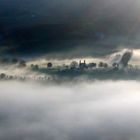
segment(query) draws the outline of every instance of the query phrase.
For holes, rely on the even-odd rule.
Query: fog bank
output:
[[[85,82],[76,84],[76,85],[71,84],[67,85],[41,85],[33,83],[7,82],[1,82],[0,85],[0,139],[3,140],[47,140],[86,140],[84,139],[91,140],[95,139],[98,140],[138,140],[140,136],[139,130],[140,128],[140,113],[139,109],[140,105],[140,97],[139,93],[140,89],[140,83],[133,81],[116,81],[118,82],[110,81],[98,81],[87,83]]]

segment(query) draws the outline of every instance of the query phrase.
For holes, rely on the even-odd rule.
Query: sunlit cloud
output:
[[[133,51],[133,55],[131,61],[131,63],[138,65],[140,65],[140,49],[134,49]]]

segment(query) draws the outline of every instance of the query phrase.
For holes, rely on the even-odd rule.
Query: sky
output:
[[[140,46],[140,0],[46,0],[0,0],[0,140],[92,140],[139,140],[140,136],[140,113],[139,109],[140,105]],[[116,56],[129,52],[133,52],[128,66],[126,67],[119,63],[118,69],[114,68],[108,61]],[[86,60],[86,64],[92,62],[97,63],[97,67],[92,69],[86,68],[82,70],[79,68],[73,70],[69,66],[67,70],[66,65],[70,65],[72,61],[80,62]],[[107,63],[108,67],[104,68],[98,67],[99,62]],[[52,62],[53,68],[47,69],[48,62]],[[34,69],[34,65],[38,65],[38,68]],[[65,72],[60,70],[66,67]]]
[[[68,57],[77,57],[72,55],[68,52],[79,49],[78,57],[82,57],[84,50],[90,50],[83,55],[89,56],[98,55],[105,55],[114,52],[119,49],[126,48],[139,48],[140,41],[139,40],[139,26],[140,20],[139,16],[140,8],[140,4],[139,0],[131,1],[133,0],[123,0],[125,1],[117,0],[85,0],[50,0],[52,1],[46,0],[35,1],[29,0],[1,0],[0,3],[0,53],[5,55],[24,56],[31,56],[51,55],[53,58],[57,52],[61,58],[66,53]]]

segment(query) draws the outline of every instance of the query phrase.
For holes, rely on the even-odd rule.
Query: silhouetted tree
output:
[[[51,67],[53,66],[51,62],[49,62],[48,64],[47,62],[47,67],[49,68],[53,68]]]
[[[76,61],[72,61],[70,65],[71,68],[75,68],[78,67],[78,63]]]
[[[0,79],[4,79],[6,76],[6,74],[2,73],[0,75]]]

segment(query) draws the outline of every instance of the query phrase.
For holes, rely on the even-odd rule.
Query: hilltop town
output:
[[[128,76],[127,74],[135,76],[139,74],[139,68],[136,67],[130,64],[129,63],[133,53],[131,50],[125,50],[120,53],[116,53],[111,59],[111,62],[107,61],[91,62],[86,62],[86,60],[78,60],[80,61],[75,60],[70,62],[69,64],[57,65],[50,61],[50,62],[47,61],[45,65],[42,66],[40,63],[29,63],[22,59],[10,58],[4,58],[0,59],[0,63],[3,68],[5,65],[8,70],[8,66],[13,66],[13,69],[16,68],[20,69],[18,70],[28,71],[32,74],[33,72],[34,76],[30,75],[26,74],[26,73],[22,75],[10,74],[10,75],[4,72],[3,71],[0,75],[0,79],[12,80],[15,79],[23,80],[30,79],[42,79],[46,80],[55,79],[69,78],[73,78],[85,75],[91,78],[97,78],[95,79],[102,78],[113,78],[114,76],[118,77],[127,75],[125,76],[127,77]],[[43,78],[42,76],[43,74]]]

